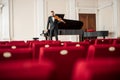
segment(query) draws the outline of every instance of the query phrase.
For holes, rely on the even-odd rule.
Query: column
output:
[[[68,14],[68,18],[74,20],[78,19],[77,18],[78,13],[76,16],[76,0],[68,0],[68,9],[67,7]]]
[[[44,23],[45,19],[44,21],[45,17],[44,12],[44,0],[35,0],[35,15],[34,13],[35,17],[35,21],[34,19],[35,23],[34,21],[35,25],[34,36],[37,37],[39,37],[39,35],[41,40],[43,38],[40,36],[40,35],[44,29],[45,25]]]
[[[2,8],[1,15],[2,13],[2,28],[1,32],[2,30],[1,35],[1,39],[4,40],[10,40],[10,34],[9,34],[10,32],[9,23],[10,25],[9,20],[9,0],[2,0],[2,4],[4,5]]]
[[[114,7],[113,5],[114,13],[114,37],[117,38],[118,36],[119,29],[118,22],[118,4],[116,3],[120,0],[113,0]]]
[[[117,34],[120,39],[120,0],[117,0],[117,8],[118,14],[117,12],[118,17],[117,15],[118,20],[117,18],[117,24],[118,22],[117,26],[118,30],[117,28]]]

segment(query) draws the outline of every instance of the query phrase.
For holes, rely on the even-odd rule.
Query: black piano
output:
[[[63,23],[62,22],[58,24],[58,29],[71,30],[80,30],[82,28],[83,24],[83,22],[76,20],[74,20],[64,19],[64,14],[55,14],[58,16],[63,19],[66,23],[65,24]]]
[[[81,29],[83,25],[83,22],[75,20],[72,20],[64,19],[64,14],[55,14],[58,16],[62,18],[66,23],[67,24],[61,23],[57,25],[59,25],[58,30],[59,28],[58,33],[60,35],[79,35],[79,41],[83,41],[84,39],[89,38],[89,39],[92,38],[103,37],[104,39],[107,35],[108,37],[109,31],[99,31],[89,32],[85,32],[85,31]]]
[[[84,30],[82,30],[83,22],[82,21],[74,20],[64,19],[64,14],[56,14],[57,16],[63,19],[66,23],[65,24],[61,22],[61,23],[58,24],[58,35],[79,35],[79,41],[83,41],[84,37],[87,37],[96,36],[94,37],[99,36],[106,36],[109,34],[107,32],[101,31],[102,32],[98,31],[100,32],[88,33],[84,32]],[[47,41],[48,39],[49,32],[47,32],[47,33],[43,31],[42,35],[43,33],[44,35],[44,36],[46,39]]]
[[[61,22],[61,23],[58,24],[58,35],[79,35],[79,41],[82,41],[83,37],[83,35],[84,31],[81,29],[83,25],[83,22],[75,20],[64,19],[64,14],[56,14],[57,16],[63,19],[66,23],[65,24]],[[43,34],[47,41],[49,38],[49,30],[48,32],[44,32],[44,30],[42,34],[39,35],[42,35]],[[54,35],[53,34],[53,36],[54,36]]]
[[[76,20],[74,20],[64,19],[64,14],[55,14],[58,16],[63,19],[66,23],[65,24],[63,23],[59,23],[58,26],[58,35],[79,35],[79,41],[82,41],[83,37],[82,39],[84,31],[81,29],[83,25],[83,22]]]

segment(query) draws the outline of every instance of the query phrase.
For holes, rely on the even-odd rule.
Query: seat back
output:
[[[95,40],[97,39],[85,39],[84,42],[87,42],[91,45],[95,44]]]
[[[54,63],[56,66],[57,80],[70,80],[71,72],[72,69],[74,64],[76,61],[76,60],[81,59],[85,59],[86,57],[85,48],[82,46],[78,47],[74,47],[70,46],[72,47],[56,47],[44,48],[40,48],[40,60],[49,60],[53,62],[54,62]]]
[[[120,65],[120,59],[96,59],[92,61],[83,61],[79,60],[75,65],[75,66],[73,70],[73,75],[72,80],[120,80],[120,67],[119,69]]]
[[[42,62],[44,61],[40,62],[35,62],[31,61],[27,60],[29,61],[20,61],[2,64],[0,64],[0,80],[57,80],[53,78],[55,77],[54,73],[54,69],[55,69],[53,64],[50,62]]]
[[[120,45],[120,39],[114,39],[113,44],[116,45]]]
[[[10,61],[23,60],[28,60],[28,59],[32,60],[33,58],[33,52],[32,48],[21,48],[19,49],[0,49],[0,62]]]
[[[113,39],[96,39],[95,41],[95,45],[102,45],[109,44],[113,44]]]
[[[50,48],[48,47],[57,46],[61,46],[61,44],[59,43],[51,43],[39,42],[37,42],[35,43],[32,44],[33,51],[34,49],[33,53],[33,57],[36,59],[40,58],[39,57],[40,48],[43,47]]]
[[[88,59],[101,58],[120,58],[120,46],[114,45],[107,45],[101,46],[103,45],[91,45],[88,50],[88,54],[87,57]]]

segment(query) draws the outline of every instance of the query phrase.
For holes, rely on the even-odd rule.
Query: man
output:
[[[51,11],[51,16],[48,17],[47,28],[48,31],[49,25],[50,23],[50,29],[49,36],[49,40],[52,40],[53,33],[57,41],[58,39],[58,21],[54,18],[55,14],[54,11]]]
[[[52,37],[54,35],[57,41],[58,40],[58,24],[59,22],[64,22],[65,23],[61,18],[59,18],[58,15],[57,18],[55,18],[56,17],[54,11],[51,11],[51,16],[48,17],[48,22],[47,22],[47,31],[48,31],[49,25],[50,24],[49,40],[52,40]],[[58,18],[58,19],[57,19]]]

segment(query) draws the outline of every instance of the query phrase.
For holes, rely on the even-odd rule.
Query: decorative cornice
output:
[[[98,10],[103,9],[108,7],[113,6],[113,2],[108,2],[110,3],[105,3],[102,5],[94,8],[92,7],[77,7],[78,10]]]
[[[110,3],[106,3],[98,7],[98,9],[103,9],[108,7],[113,6],[113,2],[108,2]]]
[[[95,10],[99,8],[90,8],[80,7],[77,9],[88,10]]]

